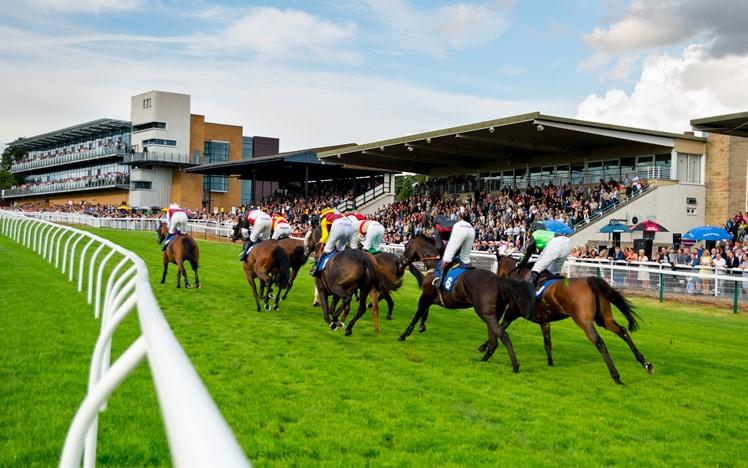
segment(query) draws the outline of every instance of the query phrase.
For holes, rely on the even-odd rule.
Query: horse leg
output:
[[[380,329],[379,324],[379,306],[378,302],[379,300],[377,291],[373,287],[370,294],[372,305],[372,312],[374,324],[374,328],[375,334],[378,334]],[[365,302],[365,296],[362,294],[361,296]]]
[[[323,318],[326,324],[329,324],[334,331],[336,329],[335,322],[332,322],[330,316],[330,308],[327,294],[319,291],[316,287],[315,290],[319,299],[319,303],[323,311]]]
[[[359,318],[365,314],[366,308],[366,298],[367,296],[365,292],[361,289],[358,294],[359,298],[359,305],[357,313],[348,325],[347,324],[345,335],[349,337],[352,333],[353,327]]]
[[[257,312],[260,312],[261,308],[260,309],[260,304],[259,297],[257,289],[255,282],[255,276],[253,275],[248,274],[247,276],[247,280],[252,290],[254,299],[255,299]]]
[[[178,268],[179,268],[184,279],[185,288],[190,289],[191,287],[188,277],[186,269],[184,265],[184,259],[182,259],[178,264]]]
[[[193,270],[194,274],[195,288],[200,288],[200,284],[199,280],[198,269],[199,266],[196,260],[190,260],[190,264]]]
[[[275,295],[274,310],[279,310],[279,302],[281,298],[281,290],[279,286],[278,293]]]
[[[574,319],[577,324],[585,333],[588,338],[595,346],[602,356],[608,368],[610,374],[615,383],[622,385],[619,374],[613,363],[606,346],[604,342],[596,330],[592,321],[583,321],[574,316]]]
[[[403,334],[400,335],[398,339],[401,341],[405,341],[407,337],[411,335],[414,329],[416,324],[421,317],[427,312],[432,302],[432,298],[428,298],[423,291],[419,301],[418,308],[411,322],[406,329]]]
[[[603,312],[603,323],[605,328],[617,335],[626,342],[636,359],[650,375],[653,371],[653,364],[645,359],[635,345],[626,329],[615,321],[610,313],[609,304],[607,310],[608,313]],[[606,311],[604,307],[602,311]]]
[[[481,360],[486,362],[492,355],[498,346],[497,338],[501,340],[507,350],[512,365],[513,373],[519,373],[519,365],[511,342],[507,333],[498,325],[498,318],[495,313],[491,313],[491,307],[488,303],[479,308],[475,308],[479,315],[486,323],[489,330],[489,343],[485,353]]]
[[[427,309],[423,314],[421,317],[421,322],[419,328],[419,333],[422,333],[426,331],[426,323],[428,316],[429,310]]]
[[[169,261],[168,255],[164,252],[163,261],[163,273],[161,281],[161,284],[164,284],[166,279],[168,269]]]
[[[181,288],[181,284],[182,268],[178,262],[177,263],[177,288]]]
[[[550,323],[546,322],[542,322],[538,325],[540,325],[542,332],[544,341],[544,345],[547,356],[547,360],[548,366],[553,366],[554,364],[552,356],[552,347],[551,336]]]
[[[394,302],[391,297],[390,293],[386,293],[383,297],[387,304],[388,308],[388,312],[386,318],[388,321],[392,319],[392,315],[394,307]]]
[[[297,268],[292,270],[291,279],[290,277],[289,282],[284,294],[282,298],[284,300],[286,300],[287,296],[289,293],[292,287],[300,269],[301,268]]]

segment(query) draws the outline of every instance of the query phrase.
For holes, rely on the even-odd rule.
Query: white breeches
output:
[[[568,237],[562,236],[551,239],[534,264],[532,271],[540,273],[547,269],[550,272],[557,275],[561,273],[562,268],[571,251],[571,243]]]
[[[169,234],[174,234],[178,232],[182,234],[186,234],[187,230],[188,218],[186,213],[182,212],[174,212],[169,221]]]
[[[287,223],[279,223],[274,230],[272,236],[272,240],[278,240],[284,237],[290,237],[292,231],[290,225]]]
[[[377,222],[369,221],[369,223],[365,237],[363,243],[363,249],[367,251],[373,249],[378,251],[382,242],[385,231],[384,226]]]
[[[352,225],[353,233],[350,238],[349,245],[351,248],[358,249],[359,247],[360,236],[358,232],[358,229],[353,226]]]
[[[251,229],[249,238],[252,243],[256,242],[259,240],[265,240],[269,239],[271,235],[272,221],[270,217],[264,218],[256,219],[254,224]]]
[[[462,263],[470,264],[470,255],[475,237],[475,229],[469,223],[461,220],[454,224],[453,228],[442,259],[444,264],[452,261],[455,255],[459,252],[459,258]]]
[[[353,234],[353,227],[351,221],[346,218],[341,218],[334,221],[331,226],[328,237],[323,250],[324,253],[329,253],[336,249],[340,251],[344,250],[347,244],[348,245]]]

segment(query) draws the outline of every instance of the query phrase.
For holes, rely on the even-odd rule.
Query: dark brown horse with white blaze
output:
[[[278,293],[275,297],[274,309],[278,310],[282,290],[288,286],[290,274],[290,261],[284,249],[278,245],[278,241],[270,240],[265,240],[254,245],[249,254],[242,263],[245,276],[252,290],[258,313],[261,309],[259,296],[263,297],[265,311],[270,311],[270,297],[273,285],[278,284]],[[233,241],[241,238],[241,223],[237,223],[234,227],[233,233],[231,237]],[[254,279],[260,279],[260,291],[259,295]]]
[[[602,356],[614,381],[618,384],[622,384],[619,374],[612,361],[605,344],[595,328],[595,324],[609,330],[626,342],[637,360],[649,374],[653,371],[653,364],[646,360],[636,347],[628,333],[638,329],[637,316],[631,303],[618,291],[613,288],[604,280],[596,277],[567,279],[553,283],[547,287],[541,300],[536,302],[531,319],[542,328],[549,367],[553,365],[551,350],[550,322],[558,321],[571,317],[584,332]],[[497,255],[498,266],[497,275],[504,278],[526,279],[530,274],[531,266],[523,267],[520,271],[516,270],[517,261],[509,257]],[[520,316],[526,315],[510,307],[505,313],[501,326],[506,328]],[[627,319],[628,331],[613,319],[611,304],[615,305]]]
[[[181,288],[181,279],[184,275],[185,288],[191,288],[186,270],[184,266],[184,261],[189,262],[195,275],[194,280],[196,288],[200,288],[200,284],[198,272],[199,264],[199,249],[195,240],[189,235],[178,233],[169,243],[163,254],[163,272],[161,284],[165,283],[169,263],[173,263],[177,265],[178,270],[177,277],[177,288]],[[161,244],[168,235],[168,225],[162,221],[157,229],[158,241]]]
[[[455,280],[450,292],[436,289],[432,282],[434,278],[433,270],[429,270],[425,276],[415,267],[410,270],[417,279],[422,290],[418,305],[418,309],[411,322],[399,338],[402,342],[411,334],[417,322],[421,319],[421,331],[425,331],[425,322],[430,306],[435,304],[450,309],[462,309],[473,307],[477,315],[485,322],[488,333],[487,346],[483,349],[485,353],[481,360],[486,361],[493,355],[498,346],[499,338],[507,349],[514,373],[519,371],[519,365],[508,335],[498,322],[508,304],[516,310],[524,311],[533,307],[534,293],[528,282],[499,278],[490,271],[475,269],[467,270]]]

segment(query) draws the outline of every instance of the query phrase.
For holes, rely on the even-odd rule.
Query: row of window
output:
[[[129,174],[129,166],[122,164],[112,163],[98,165],[64,170],[41,174],[33,174],[26,176],[25,180],[29,183],[46,182],[61,180],[96,177],[114,173]]]
[[[229,143],[220,141],[206,141],[204,147],[204,156],[208,162],[228,161],[229,157]],[[215,192],[228,192],[228,176],[203,176],[203,186],[204,192],[208,190]]]
[[[177,143],[176,140],[158,139],[147,139],[142,141],[142,146],[153,145],[176,146]]]
[[[133,132],[141,131],[145,130],[154,129],[166,129],[166,122],[159,122],[155,121],[136,125],[133,125],[132,128]]]
[[[125,150],[130,144],[130,132],[126,131],[110,132],[92,135],[86,138],[80,139],[72,139],[63,143],[56,144],[40,149],[29,151],[25,160],[31,160],[47,158],[76,153],[95,150],[102,148],[115,148],[119,150]]]

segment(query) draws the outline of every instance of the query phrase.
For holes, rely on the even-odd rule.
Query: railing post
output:
[[[662,303],[664,302],[664,286],[665,288],[664,281],[664,277],[663,273],[659,273],[659,302]]]
[[[739,291],[738,281],[734,281],[734,285],[733,304],[733,312],[735,315],[738,311],[738,307]]]

